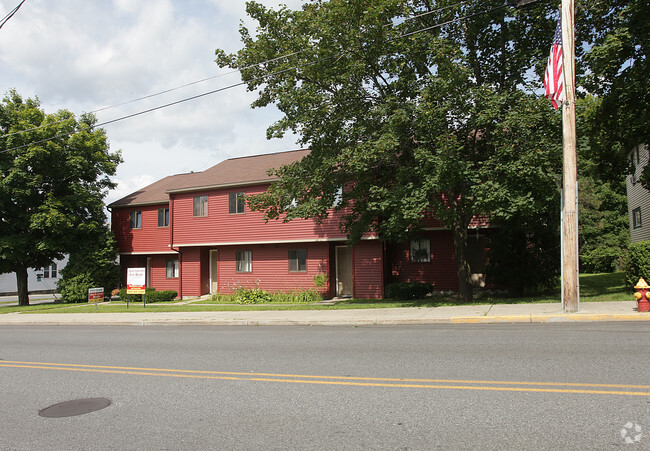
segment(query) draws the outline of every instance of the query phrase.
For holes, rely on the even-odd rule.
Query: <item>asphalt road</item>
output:
[[[388,327],[3,327],[0,331],[0,385],[2,389],[0,425],[0,449],[378,449],[602,449],[619,448],[650,449],[650,360],[648,354],[650,323],[614,323],[575,324],[453,325]],[[60,402],[99,397],[109,399],[112,405],[94,412],[62,418],[39,417],[39,411]]]

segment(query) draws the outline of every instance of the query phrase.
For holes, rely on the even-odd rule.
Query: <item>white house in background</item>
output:
[[[34,269],[29,267],[28,272],[28,289],[29,293],[53,293],[57,291],[57,284],[61,277],[60,272],[66,265],[68,261],[67,254],[62,260],[55,260],[52,264],[45,268]],[[12,295],[17,293],[17,286],[15,273],[0,274],[0,295]]]
[[[632,243],[640,241],[650,240],[650,192],[641,186],[639,179],[642,173],[644,167],[648,164],[649,158],[648,144],[642,144],[635,147],[628,155],[628,160],[632,168],[632,173],[628,175],[626,180],[628,207],[628,214],[630,229],[630,237]]]

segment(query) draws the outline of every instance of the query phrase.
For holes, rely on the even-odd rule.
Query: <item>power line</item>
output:
[[[338,58],[352,51],[346,50],[334,55],[317,59],[313,61],[274,72],[258,77],[236,83],[200,94],[131,114],[90,126],[78,129],[74,133],[89,130],[93,128],[100,127],[138,116],[165,108],[183,103],[230,89],[240,86],[253,81],[258,81],[296,69],[308,66],[331,59]],[[508,5],[501,5],[490,9],[468,15],[427,27],[411,32],[399,35],[389,40],[393,40],[409,36],[470,18],[506,7]],[[70,134],[73,132],[66,132],[47,138],[0,151],[0,154],[53,140]],[[230,72],[232,73],[254,67],[258,67],[263,64],[292,56],[306,51],[308,49],[303,49],[295,52],[241,68]],[[63,121],[63,120],[0,136],[2,138],[52,125]],[[141,99],[152,97],[161,93],[143,97]],[[165,91],[167,92],[182,88],[178,87]],[[137,99],[122,103],[125,104],[137,101]],[[434,12],[427,12],[420,15],[426,15]],[[187,84],[189,85],[201,82],[200,81]],[[439,11],[446,8],[441,8],[435,12]],[[467,2],[462,2],[457,4],[458,5]],[[110,106],[103,109],[111,108]],[[222,74],[218,76],[228,75]]]
[[[279,56],[268,60],[263,61],[235,70],[191,82],[178,86],[130,100],[93,110],[87,113],[93,114],[111,109],[155,97],[187,87],[242,71],[254,67],[284,59],[306,51],[308,49],[303,49],[288,54]],[[386,24],[385,26],[395,27],[411,20],[446,10],[469,2],[472,0],[465,0],[458,3],[439,8],[412,16],[404,18],[403,22]],[[22,130],[0,136],[2,138],[24,133],[63,122],[68,119],[64,119],[59,121]]]
[[[304,52],[304,49],[299,51],[294,52],[244,67],[244,68],[234,70],[224,73],[191,82],[172,88],[162,91],[112,105],[104,107],[88,112],[88,114],[93,114],[139,101],[144,100],[181,89],[187,87],[207,81],[236,73],[246,69],[252,68],[260,65],[277,61]],[[62,120],[6,134],[0,136],[2,138],[24,133],[60,123],[66,121],[67,119]],[[201,97],[202,95],[196,96]]]
[[[26,0],[22,0],[18,6],[17,6],[0,21],[0,28],[10,19],[20,8],[25,1]]]

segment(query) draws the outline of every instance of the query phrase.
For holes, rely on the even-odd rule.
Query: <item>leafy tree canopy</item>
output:
[[[109,178],[115,171],[121,159],[119,152],[111,153],[105,133],[102,129],[93,129],[96,119],[91,115],[83,115],[77,120],[71,112],[61,110],[54,114],[47,114],[41,109],[38,99],[24,99],[13,89],[4,98],[0,106],[0,272],[16,271],[20,305],[28,305],[27,284],[27,267],[38,268],[48,265],[53,260],[74,249],[87,237],[97,234],[104,226],[103,198],[114,185]]]
[[[305,4],[300,12],[282,8],[276,12],[252,1],[247,3],[247,13],[260,24],[254,34],[242,26],[240,31],[244,47],[233,55],[217,50],[217,64],[240,69],[249,89],[260,91],[255,108],[275,104],[285,115],[268,129],[268,137],[282,136],[288,130],[295,132],[312,153],[299,162],[273,171],[282,178],[265,193],[249,200],[253,208],[265,211],[268,219],[324,218],[333,204],[344,213],[343,225],[353,243],[370,230],[389,240],[402,240],[422,230],[429,212],[454,232],[460,292],[465,299],[471,298],[467,257],[467,229],[474,215],[489,214],[493,222],[535,213],[537,203],[557,202],[556,180],[560,164],[560,118],[545,101],[526,88],[527,78],[542,71],[554,26],[549,5],[540,5],[520,13],[498,1],[390,0],[316,1]],[[345,187],[339,199],[339,187]]]
[[[650,117],[649,113],[650,97],[650,54],[650,33],[647,32],[650,4],[647,0],[584,0],[576,3],[576,35],[587,50],[582,61],[584,69],[579,85],[588,93],[597,96],[598,100],[589,111],[591,127],[589,133],[592,138],[593,158],[598,165],[597,169],[604,179],[624,173],[626,166],[625,156],[636,145],[650,142]]]

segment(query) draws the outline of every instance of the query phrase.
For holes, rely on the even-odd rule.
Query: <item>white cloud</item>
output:
[[[23,97],[38,96],[46,112],[51,113],[63,108],[78,114],[173,88],[228,72],[214,64],[215,48],[235,51],[240,47],[238,30],[240,19],[255,27],[245,16],[245,6],[242,0],[150,0],[144,2],[125,0],[90,2],[84,0],[29,0],[0,31],[0,89],[3,93],[14,86]],[[120,186],[109,195],[109,203],[168,174],[202,170],[230,157],[296,149],[295,137],[266,141],[266,128],[281,117],[274,108],[251,110],[249,106],[256,96],[240,86],[227,90],[104,126],[113,150],[121,149],[125,161],[119,168],[115,179]],[[163,95],[98,112],[98,122],[101,123],[238,83],[239,74],[230,74],[178,89]],[[293,9],[301,7],[303,0],[264,1],[265,6],[276,7],[283,2]],[[14,0],[0,0],[0,12],[8,12],[16,6]]]

